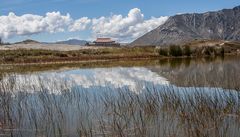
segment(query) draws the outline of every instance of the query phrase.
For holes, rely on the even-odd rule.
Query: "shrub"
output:
[[[15,60],[16,59],[12,56],[5,56],[7,57],[3,57],[3,61],[6,62],[14,62]]]
[[[187,46],[184,46],[184,55],[189,56],[191,56],[191,50],[189,45],[185,45]]]
[[[214,47],[205,47],[204,54],[208,56],[211,56],[214,55],[212,56],[216,55],[216,51],[215,51]]]
[[[169,47],[171,48],[170,49],[169,54],[172,56],[182,56],[182,50],[180,46],[177,46],[173,45]]]
[[[60,53],[57,52],[55,55],[55,56],[62,57],[67,57],[69,56],[65,53],[62,53],[58,52]]]
[[[221,49],[220,53],[222,57],[223,55],[224,57],[225,50],[222,46]]]
[[[164,48],[160,48],[159,51],[159,55],[166,56],[168,56],[168,49]]]

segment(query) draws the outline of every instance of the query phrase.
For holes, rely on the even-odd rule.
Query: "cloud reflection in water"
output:
[[[73,86],[77,85],[83,88],[92,88],[97,87],[124,88],[126,87],[133,92],[138,93],[145,89],[147,85],[170,85],[166,78],[160,76],[157,73],[153,72],[146,68],[142,67],[137,67],[127,68],[117,67],[115,68],[105,68],[85,69],[67,70],[59,72],[47,72],[35,74],[19,74],[15,75],[15,89],[26,90],[33,92],[38,88],[39,88],[43,85],[47,89],[53,93],[57,93],[62,87],[63,89],[62,82],[64,81],[69,86]],[[6,81],[10,76],[5,78]]]

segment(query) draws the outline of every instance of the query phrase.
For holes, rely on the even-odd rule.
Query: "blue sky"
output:
[[[160,0],[0,0],[0,32],[0,37],[3,37],[5,41],[15,42],[25,39],[33,39],[41,41],[52,41],[65,40],[71,38],[86,39],[91,40],[97,37],[110,37],[123,42],[129,42],[160,25],[166,21],[167,17],[173,15],[180,13],[187,13],[213,11],[225,8],[231,8],[240,5],[240,0]],[[30,13],[31,18],[22,16]],[[27,25],[22,30],[23,24]],[[34,17],[37,15],[42,18]],[[15,13],[9,16],[9,13]],[[53,14],[45,15],[48,13],[52,13]],[[7,16],[7,18],[3,18],[3,16]],[[8,23],[9,19],[11,23]],[[17,22],[19,24],[13,24]]]

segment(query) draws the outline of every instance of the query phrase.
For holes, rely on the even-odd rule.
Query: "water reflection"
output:
[[[82,88],[106,87],[111,88],[127,88],[131,91],[137,93],[143,91],[149,85],[155,85],[153,86],[162,85],[168,85],[169,83],[167,79],[152,71],[146,68],[142,67],[135,67],[129,68],[117,67],[115,68],[106,68],[84,69],[79,69],[57,72],[47,72],[35,74],[21,75],[16,75],[5,77],[5,80],[9,79],[9,77],[15,77],[15,85],[19,88],[20,87],[29,89],[36,90],[36,86],[40,88],[43,85],[50,90],[50,84],[50,83],[54,83],[55,87],[59,87],[60,87],[63,80],[67,85],[78,86]],[[57,88],[51,90],[57,92]],[[38,82],[41,81],[41,83]]]
[[[229,89],[234,89],[239,90],[240,88],[240,64],[239,57],[226,57],[225,59],[221,58],[216,59],[210,58],[194,59],[196,60],[186,59],[180,59],[170,60],[160,61],[162,64],[164,61],[164,65],[155,66],[153,67],[149,67],[152,71],[157,73],[163,76],[169,80],[171,84],[178,85],[176,86],[193,87],[217,87]]]
[[[228,90],[222,88],[231,88],[236,89],[239,85],[239,69],[240,64],[237,59],[230,60],[222,59],[213,61],[205,60],[189,60],[181,59],[179,60],[166,60],[147,64],[141,66],[123,67],[114,66],[102,68],[75,68],[61,69],[50,71],[7,74],[0,82],[0,134],[4,136],[92,136],[157,136],[164,137],[169,136],[190,137],[209,136],[238,137],[240,133],[239,129],[240,125],[240,93],[235,90]]]
[[[104,87],[115,88],[129,88],[129,90],[136,92],[143,90],[148,86],[155,85],[174,85],[178,87],[204,87],[223,88],[227,89],[240,90],[240,72],[239,68],[240,66],[239,57],[226,57],[224,58],[212,58],[190,59],[169,59],[161,60],[139,61],[121,64],[121,62],[108,63],[104,67],[104,62],[101,66],[101,68],[78,68],[78,66],[68,66],[68,65],[53,69],[41,71],[33,72],[29,70],[25,72],[8,73],[11,77],[15,77],[16,86],[23,87],[30,87],[34,85],[40,87],[41,84],[47,85],[54,81],[64,81],[69,85],[72,83],[82,88]],[[39,83],[37,82],[39,78],[45,82]],[[55,83],[61,87],[61,82]],[[4,77],[3,75],[3,80],[10,76]],[[19,70],[27,70],[26,68]],[[36,67],[33,69],[36,71]],[[38,68],[44,68],[43,66]],[[129,64],[126,66],[124,65]]]

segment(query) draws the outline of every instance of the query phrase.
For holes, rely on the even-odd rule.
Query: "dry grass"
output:
[[[0,121],[1,125],[0,129],[0,133],[4,135],[15,136],[83,136],[87,137],[94,136],[106,136],[110,137],[123,136],[129,136],[144,137],[148,136],[171,137],[238,137],[240,133],[240,107],[239,102],[240,96],[240,92],[234,91],[217,89],[183,88],[180,89],[172,86],[158,88],[154,86],[150,86],[139,94],[135,94],[126,88],[120,89],[105,88],[105,89],[98,88],[94,90],[79,88],[78,87],[72,88],[73,83],[66,81],[58,82],[60,81],[48,81],[47,87],[40,78],[34,82],[38,84],[28,87],[15,85],[14,75],[0,82]]]
[[[158,57],[158,55],[154,47],[134,47],[132,48],[108,48],[92,49],[88,49],[69,51],[57,51],[47,50],[33,49],[27,50],[29,49],[8,50],[0,50],[0,63],[4,64],[15,63],[36,63],[55,62],[59,62],[78,61],[99,60],[103,60],[124,59],[145,58],[154,58]]]
[[[159,58],[190,57],[194,58],[195,57],[218,56],[222,56],[231,54],[240,54],[240,44],[237,42],[213,41],[195,41],[182,45],[178,46],[174,45],[167,47],[144,46],[138,47],[89,47],[83,46],[85,47],[78,46],[73,48],[69,45],[63,45],[64,50],[60,45],[56,46],[52,45],[42,45],[38,46],[29,44],[22,45],[26,47],[22,48],[17,43],[15,48],[7,48],[0,50],[0,64],[11,64],[18,63],[22,64],[27,63],[43,63],[66,62],[77,62],[81,61],[104,60],[124,60],[150,58]],[[15,45],[9,45],[14,46]]]

